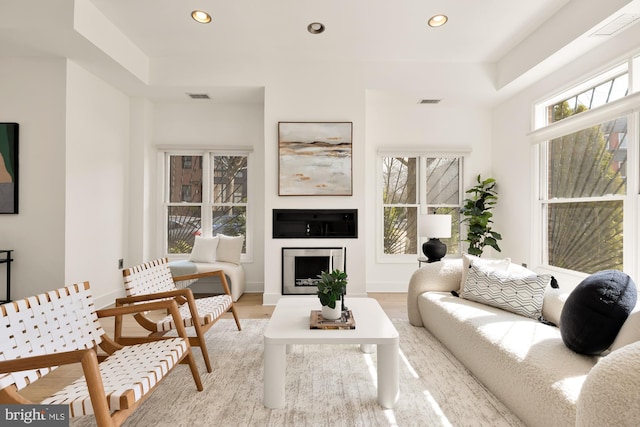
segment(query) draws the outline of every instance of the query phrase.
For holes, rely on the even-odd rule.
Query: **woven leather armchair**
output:
[[[167,310],[174,316],[179,317],[177,303],[171,299],[137,304],[125,307],[96,310],[88,281],[58,289],[0,306],[0,404],[27,404],[68,405],[71,417],[94,415],[98,427],[119,427],[146,399],[168,374],[182,361],[188,362],[197,390],[204,390],[201,381],[184,326],[178,323],[178,337],[125,346],[119,345],[107,336],[99,320],[106,317],[126,315],[145,310]],[[59,366],[81,363],[83,376],[40,402],[30,402],[19,392]]]
[[[212,369],[204,335],[226,312],[231,311],[240,332],[241,326],[223,270],[175,277],[171,274],[167,258],[162,258],[131,267],[123,270],[124,286],[128,297],[116,299],[116,306],[135,304],[145,301],[174,298],[178,304],[184,327],[195,327],[195,336],[189,334],[189,341],[191,345],[200,347],[208,373]],[[126,337],[122,335],[122,317],[116,317],[114,337],[116,341],[123,344],[141,342],[157,339],[177,328],[172,316],[154,317],[146,313],[138,313],[133,316],[137,322],[150,333],[145,337]],[[180,289],[176,286],[176,282],[182,282],[211,276],[219,276],[225,293],[221,295],[196,299],[189,288]]]

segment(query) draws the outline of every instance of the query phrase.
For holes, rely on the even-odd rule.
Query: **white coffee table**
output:
[[[352,330],[325,330],[309,328],[311,310],[320,310],[320,305],[317,297],[280,298],[264,333],[264,405],[268,408],[283,408],[285,404],[285,382],[287,346],[295,344],[360,344],[362,352],[373,353],[373,345],[377,345],[377,395],[379,404],[386,408],[393,408],[397,400],[399,392],[399,334],[376,300],[369,298],[346,298],[346,306],[352,311],[357,327]]]

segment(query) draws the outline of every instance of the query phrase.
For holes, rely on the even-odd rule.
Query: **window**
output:
[[[212,223],[211,234],[215,235],[219,233],[233,236],[246,235],[247,201],[247,156],[214,156],[214,166],[211,210],[212,214]],[[242,248],[244,253],[247,248]]]
[[[627,161],[627,149],[618,143],[612,144],[611,138],[618,139],[620,131],[626,136],[627,118],[619,118],[608,122],[595,125],[551,140],[543,145],[547,159],[547,175],[545,193],[542,198],[542,207],[546,221],[546,264],[591,274],[601,270],[610,269],[623,270],[623,215],[626,192],[626,177],[621,173]]]
[[[190,202],[191,200],[191,185],[182,185],[182,201],[186,202]]]
[[[627,181],[628,173],[638,176],[637,146],[638,141],[637,114],[628,112],[638,108],[638,96],[629,97],[629,74],[619,67],[581,86],[536,106],[536,122],[555,125],[533,132],[534,142],[539,142],[539,171],[538,218],[540,243],[539,262],[544,265],[591,274],[601,270],[611,269],[624,270],[625,259],[633,250],[631,244],[634,239],[624,239],[624,230],[634,230],[633,223],[637,221],[637,211],[632,208],[637,192],[633,180]],[[631,153],[627,150],[631,144],[634,148]],[[633,152],[635,157],[628,157]]]
[[[231,155],[209,152],[200,154],[165,153],[165,189],[164,216],[166,223],[165,246],[167,254],[190,254],[196,235],[213,236],[219,233],[232,236],[245,235],[243,254],[247,253],[248,173],[248,154],[235,154]]]
[[[452,238],[441,240],[448,246],[448,253],[459,253],[459,212],[461,205],[461,173],[462,157],[451,156],[443,157],[424,155],[414,156],[381,156],[381,167],[382,177],[379,198],[382,208],[381,216],[382,220],[382,257],[397,258],[402,255],[411,255],[411,259],[415,262],[415,257],[421,254],[421,237],[418,232],[418,216],[422,213],[452,214]]]
[[[630,82],[632,75],[628,72],[629,66],[626,62],[591,78],[583,83],[535,105],[534,129],[539,129],[580,113],[593,110],[625,97],[629,95]]]
[[[182,168],[185,169],[190,169],[192,166],[193,157],[191,156],[182,156]]]
[[[587,88],[579,93],[571,96],[567,99],[563,99],[547,107],[548,124],[560,121],[575,114],[601,106],[622,98],[628,95],[629,83],[629,74],[625,72],[603,82]]]

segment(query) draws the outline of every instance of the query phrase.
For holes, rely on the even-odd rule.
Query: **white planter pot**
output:
[[[328,306],[322,306],[322,312],[321,310],[322,317],[328,320],[336,320],[340,318],[342,313],[341,310],[341,305],[339,301],[336,303],[336,307],[332,309]]]

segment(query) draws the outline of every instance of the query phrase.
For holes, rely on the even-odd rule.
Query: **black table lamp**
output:
[[[439,261],[446,255],[447,250],[447,246],[438,239],[441,238],[451,238],[451,215],[428,214],[420,216],[419,228],[420,236],[430,239],[423,243],[422,249],[428,263]]]

